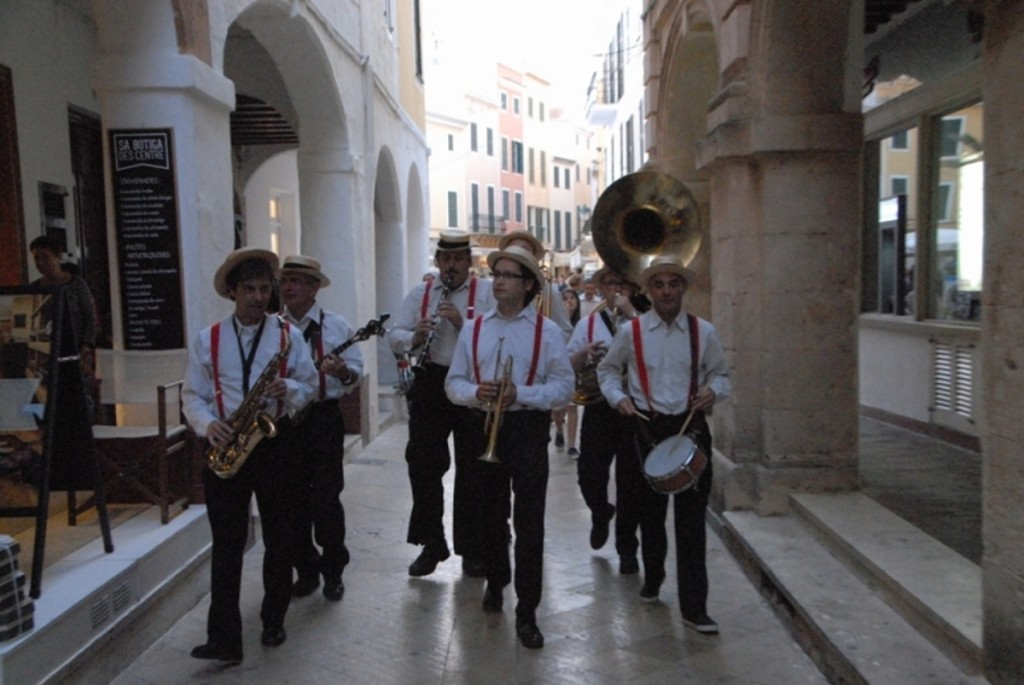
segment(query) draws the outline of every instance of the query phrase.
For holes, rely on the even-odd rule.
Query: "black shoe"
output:
[[[683,616],[683,624],[702,634],[711,635],[715,635],[719,634],[719,628],[717,623],[706,614],[690,617]]]
[[[620,558],[619,571],[620,575],[631,575],[639,573],[639,564],[636,556],[624,556]]]
[[[639,594],[640,601],[646,603],[653,603],[658,602],[661,583],[648,580],[646,579]]]
[[[193,648],[190,654],[192,658],[208,660],[213,660],[232,663],[241,663],[243,660],[243,653],[241,648],[234,649],[221,646],[214,643],[209,642]]]
[[[556,451],[561,452],[565,445],[564,437],[562,433],[556,433],[555,442]]]
[[[323,591],[323,596],[330,601],[336,602],[341,600],[345,591],[345,586],[340,578],[336,580],[325,580]]]
[[[482,604],[483,610],[488,613],[500,613],[503,609],[503,590],[489,583],[483,598]]]
[[[518,619],[516,626],[516,633],[522,645],[527,648],[532,649],[538,649],[544,647],[544,638],[542,634],[539,630],[534,620]]]
[[[410,576],[417,577],[427,576],[434,571],[438,563],[442,562],[450,557],[450,553],[447,545],[435,547],[427,545],[418,557],[410,566],[408,572]]]
[[[271,647],[276,647],[284,643],[287,638],[286,632],[282,625],[277,627],[267,627],[263,629],[261,636],[261,642],[264,646]]]
[[[604,546],[609,536],[609,523],[614,516],[615,512],[615,505],[608,504],[605,515],[594,515],[592,529],[590,535],[590,544],[593,550],[597,550]]]
[[[485,570],[483,561],[478,559],[463,557],[462,564],[462,570],[464,575],[473,578],[481,578],[485,577]]]
[[[304,577],[300,576],[296,582],[292,585],[292,597],[304,597],[312,594],[319,586],[320,582],[318,575]]]

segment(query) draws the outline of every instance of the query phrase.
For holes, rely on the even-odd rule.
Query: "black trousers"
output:
[[[427,363],[416,376],[409,400],[409,439],[405,453],[413,501],[408,531],[407,542],[419,545],[446,544],[443,520],[444,506],[444,491],[442,480],[452,463],[447,440],[451,434],[454,438],[456,468],[453,501],[453,537],[455,554],[478,559],[481,554],[480,528],[478,514],[480,507],[479,490],[467,472],[481,452],[474,452],[474,445],[479,445],[480,424],[472,420],[469,409],[455,405],[448,400],[444,390],[447,367]]]
[[[291,597],[292,563],[294,556],[294,523],[292,513],[299,496],[299,480],[291,457],[277,441],[280,437],[259,442],[234,478],[223,479],[207,469],[203,475],[208,517],[212,531],[211,598],[207,627],[208,641],[225,647],[242,649],[242,623],[239,604],[243,562],[249,530],[251,500],[254,493],[258,505],[265,550],[263,564],[264,597],[260,614],[264,627],[279,627],[283,625]]]
[[[338,400],[332,399],[315,403],[301,424],[289,431],[289,450],[300,473],[303,496],[297,500],[295,512],[296,534],[296,549],[295,568],[300,578],[310,578],[322,574],[328,582],[339,580],[351,557],[345,543],[346,532],[345,513],[339,496],[344,488],[344,449],[345,427]]]
[[[635,454],[630,429],[630,421],[603,400],[584,407],[580,436],[580,454],[577,463],[578,482],[583,498],[594,517],[603,516],[609,507],[608,491],[611,463],[615,461],[616,490],[615,544],[619,556],[635,558],[639,545],[637,533],[639,525],[639,499],[642,489],[647,487],[641,474],[637,472]]]
[[[708,582],[706,563],[706,535],[705,516],[712,483],[712,439],[703,413],[697,413],[686,430],[708,457],[707,465],[696,485],[673,496],[677,577],[680,608],[684,616],[696,616],[706,613]],[[641,546],[646,580],[661,583],[665,577],[664,565],[668,547],[665,523],[669,498],[649,485],[641,490],[640,505]],[[641,425],[641,420],[635,420],[634,436],[638,455],[646,456],[656,443],[679,432],[685,420],[685,415],[664,416],[658,414],[650,420],[649,425]],[[635,463],[642,476],[642,462],[639,458]]]
[[[502,588],[513,581],[508,546],[508,518],[510,497],[514,495],[512,517],[515,539],[514,551],[515,563],[514,586],[518,601],[516,616],[533,620],[541,598],[543,577],[546,495],[549,472],[547,445],[549,441],[550,412],[540,411],[504,412],[497,443],[498,464],[477,461],[473,466],[483,497],[484,565],[488,583]],[[483,414],[476,412],[481,427]]]

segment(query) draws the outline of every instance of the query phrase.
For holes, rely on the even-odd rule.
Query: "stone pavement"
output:
[[[719,637],[701,636],[683,626],[677,603],[673,556],[669,556],[660,604],[639,603],[640,576],[619,576],[612,542],[596,552],[589,548],[589,515],[576,486],[575,463],[551,447],[543,596],[537,621],[547,641],[543,650],[524,650],[515,638],[513,587],[505,588],[506,608],[501,615],[485,614],[480,606],[485,581],[462,577],[458,557],[452,557],[426,578],[409,578],[407,568],[419,549],[404,543],[410,498],[404,458],[406,423],[396,423],[347,462],[344,494],[352,561],[345,573],[346,595],[341,603],[329,603],[319,593],[293,601],[286,623],[288,642],[274,649],[260,646],[261,544],[257,544],[246,557],[242,596],[245,660],[241,665],[227,667],[189,658],[190,648],[204,641],[208,595],[112,682],[116,685],[180,683],[374,683],[403,685],[417,683],[707,683],[755,685],[827,682],[793,639],[714,533],[708,535],[709,612],[722,626]],[[446,479],[447,523],[450,529],[451,471]]]

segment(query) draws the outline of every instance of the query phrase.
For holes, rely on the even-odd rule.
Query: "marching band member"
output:
[[[597,386],[596,366],[607,351],[619,327],[638,315],[631,300],[636,286],[624,276],[604,267],[592,276],[601,290],[603,299],[608,305],[580,320],[567,347],[577,379],[592,379],[592,387],[578,387],[581,393],[590,395],[584,408],[580,439],[580,454],[577,464],[578,481],[582,496],[591,512],[592,524],[590,535],[590,547],[596,550],[604,546],[609,534],[609,522],[616,516],[615,538],[616,550],[620,558],[619,569],[621,574],[633,574],[639,571],[637,556],[639,516],[638,505],[639,491],[647,486],[636,466],[628,420],[621,416],[615,407],[608,405]],[[608,502],[609,473],[613,458],[615,462],[616,486],[616,506]]]
[[[704,415],[731,393],[728,369],[717,332],[711,323],[684,312],[682,305],[683,295],[696,276],[675,257],[656,257],[639,277],[651,300],[654,308],[621,328],[598,368],[600,387],[609,404],[633,421],[635,443],[642,459],[656,444],[688,426],[695,442],[707,457],[707,464],[694,486],[673,496],[678,594],[684,624],[703,634],[718,634],[718,624],[708,616],[706,607],[708,590],[705,515],[712,482],[712,438]],[[641,488],[640,505],[641,546],[645,577],[639,600],[654,603],[665,577],[664,562],[667,554],[666,515],[669,497],[651,488]],[[626,387],[622,386],[624,371],[627,375]]]
[[[183,411],[192,429],[217,449],[230,444],[236,432],[228,421],[239,407],[254,404],[274,416],[283,417],[304,407],[312,393],[317,376],[299,331],[266,312],[279,259],[271,252],[252,247],[233,251],[214,275],[215,292],[234,301],[234,314],[200,332],[191,345],[183,393]],[[291,513],[299,493],[295,456],[282,449],[280,439],[261,439],[232,477],[224,477],[207,469],[202,476],[212,537],[211,600],[207,624],[208,642],[192,649],[191,657],[237,663],[243,659],[242,628],[239,600],[244,553],[249,530],[250,504],[254,492],[258,503],[265,551],[263,563],[264,597],[260,614],[263,625],[261,641],[264,646],[278,646],[286,640],[284,621],[291,595],[293,521]],[[260,398],[250,393],[264,381],[268,382]]]
[[[476,411],[477,456],[493,449],[499,463],[478,462],[473,470],[483,497],[484,563],[487,585],[483,601],[484,611],[501,612],[503,605],[503,587],[512,581],[506,523],[511,493],[515,493],[512,515],[515,537],[516,632],[521,643],[528,648],[542,648],[544,640],[536,622],[536,610],[541,598],[546,494],[549,469],[547,453],[551,409],[568,404],[573,388],[573,374],[560,328],[528,306],[546,281],[532,252],[514,245],[488,255],[496,306],[462,329],[445,386],[452,403],[475,408],[490,406],[491,433],[485,434]]]
[[[289,432],[292,453],[301,457],[304,496],[296,504],[297,546],[295,564],[298,577],[293,587],[293,597],[307,596],[318,588],[321,574],[324,579],[323,596],[330,601],[341,601],[344,591],[342,574],[351,557],[346,546],[345,512],[339,497],[344,487],[344,422],[339,402],[341,397],[355,389],[363,368],[362,353],[357,345],[351,345],[338,356],[330,351],[352,338],[355,331],[344,316],[324,310],[316,301],[318,290],[331,284],[317,260],[303,256],[288,256],[283,262],[279,279],[284,318],[304,334],[305,346],[313,361],[319,364],[316,393],[311,404],[304,409],[301,426]],[[313,532],[322,552],[313,544]]]
[[[443,477],[452,463],[447,440],[453,434],[456,465],[453,514],[453,539],[456,554],[463,555],[463,572],[470,577],[483,577],[476,485],[467,479],[465,465],[477,457],[465,449],[467,437],[473,430],[467,410],[450,402],[444,392],[444,384],[459,331],[469,322],[492,306],[491,283],[470,274],[472,242],[464,231],[442,231],[434,254],[439,276],[416,285],[405,297],[394,325],[388,333],[389,345],[395,354],[418,353],[414,380],[409,396],[409,438],[405,452],[413,500],[406,542],[424,547],[409,568],[409,576],[427,576],[450,555],[443,522],[444,504]]]

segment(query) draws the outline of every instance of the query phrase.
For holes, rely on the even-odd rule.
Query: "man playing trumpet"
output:
[[[489,427],[498,433],[493,436],[483,434],[484,414],[477,411],[479,454],[483,455],[492,441],[497,463],[476,462],[473,470],[481,495],[484,538],[483,557],[487,586],[483,600],[483,610],[496,613],[503,609],[503,587],[512,581],[505,522],[512,490],[515,494],[513,513],[517,636],[526,648],[541,648],[544,641],[536,623],[536,610],[541,598],[546,493],[549,470],[547,453],[551,409],[569,403],[573,387],[573,375],[563,336],[557,325],[528,307],[545,280],[532,252],[515,245],[488,255],[497,306],[462,328],[444,388],[453,404],[490,409]],[[502,377],[490,376],[497,370]]]

